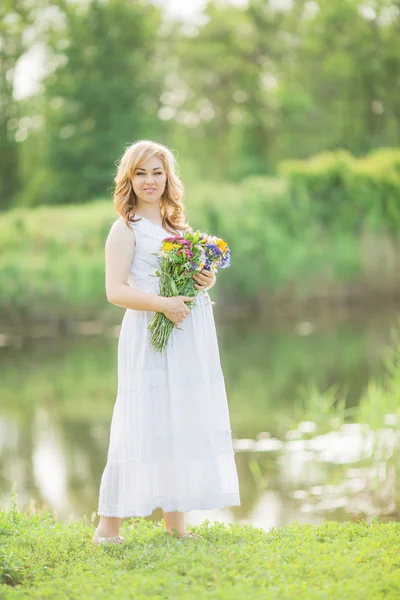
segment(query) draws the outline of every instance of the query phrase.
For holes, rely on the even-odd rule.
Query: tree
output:
[[[18,104],[14,96],[14,81],[15,69],[18,61],[26,49],[26,42],[23,36],[27,28],[32,22],[32,4],[23,0],[3,0],[0,9],[0,208],[4,209],[11,205],[20,185],[19,151],[16,136],[19,112]]]
[[[128,144],[140,137],[150,137],[155,131],[154,125],[159,106],[160,82],[153,76],[152,61],[158,28],[161,22],[160,11],[152,6],[116,0],[105,2],[90,0],[88,4],[72,4],[60,1],[59,5],[63,19],[48,32],[47,41],[53,65],[44,80],[46,148],[43,169],[32,183],[33,194],[27,196],[29,203],[60,203],[83,202],[108,193],[112,184],[116,161]]]

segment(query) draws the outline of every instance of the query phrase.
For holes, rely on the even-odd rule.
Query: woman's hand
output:
[[[211,289],[210,288],[214,285],[216,281],[216,276],[214,271],[208,271],[203,269],[203,270],[194,274],[193,277],[197,283],[194,287],[200,291]]]
[[[190,313],[190,309],[186,306],[185,302],[191,302],[195,299],[193,297],[183,296],[176,296],[172,297],[162,297],[162,310],[158,311],[161,312],[177,327],[186,317]]]

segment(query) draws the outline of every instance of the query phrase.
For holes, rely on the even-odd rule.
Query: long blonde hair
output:
[[[138,218],[134,221],[137,198],[131,181],[137,167],[153,156],[157,156],[161,161],[167,176],[165,188],[160,200],[160,204],[163,227],[169,230],[192,230],[186,221],[184,206],[182,200],[184,191],[184,187],[177,173],[177,164],[174,156],[169,148],[154,141],[144,139],[139,140],[127,147],[118,164],[117,174],[114,179],[116,185],[113,197],[117,212],[125,221],[129,227],[129,222],[138,222]]]

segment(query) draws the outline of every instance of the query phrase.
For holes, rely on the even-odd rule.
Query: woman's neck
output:
[[[153,210],[152,212],[141,209],[139,209],[139,212],[134,211],[137,216],[142,217],[158,224],[162,224],[162,219],[160,211],[158,209],[157,211]]]

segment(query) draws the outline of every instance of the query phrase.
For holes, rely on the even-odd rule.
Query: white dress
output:
[[[197,296],[196,305],[179,326],[183,330],[173,329],[166,350],[162,355],[150,346],[148,325],[155,312],[126,309],[122,322],[118,344],[118,389],[111,422],[107,462],[101,480],[97,515],[119,517],[150,515],[154,509],[160,507],[166,512],[221,508],[241,504],[225,386],[221,365],[211,300],[207,292],[203,291]],[[151,253],[160,251],[162,239],[173,234],[143,217],[140,222],[131,224],[136,236],[136,246],[128,281],[129,285],[154,294],[159,293],[159,278],[153,276],[158,267],[158,258]]]

